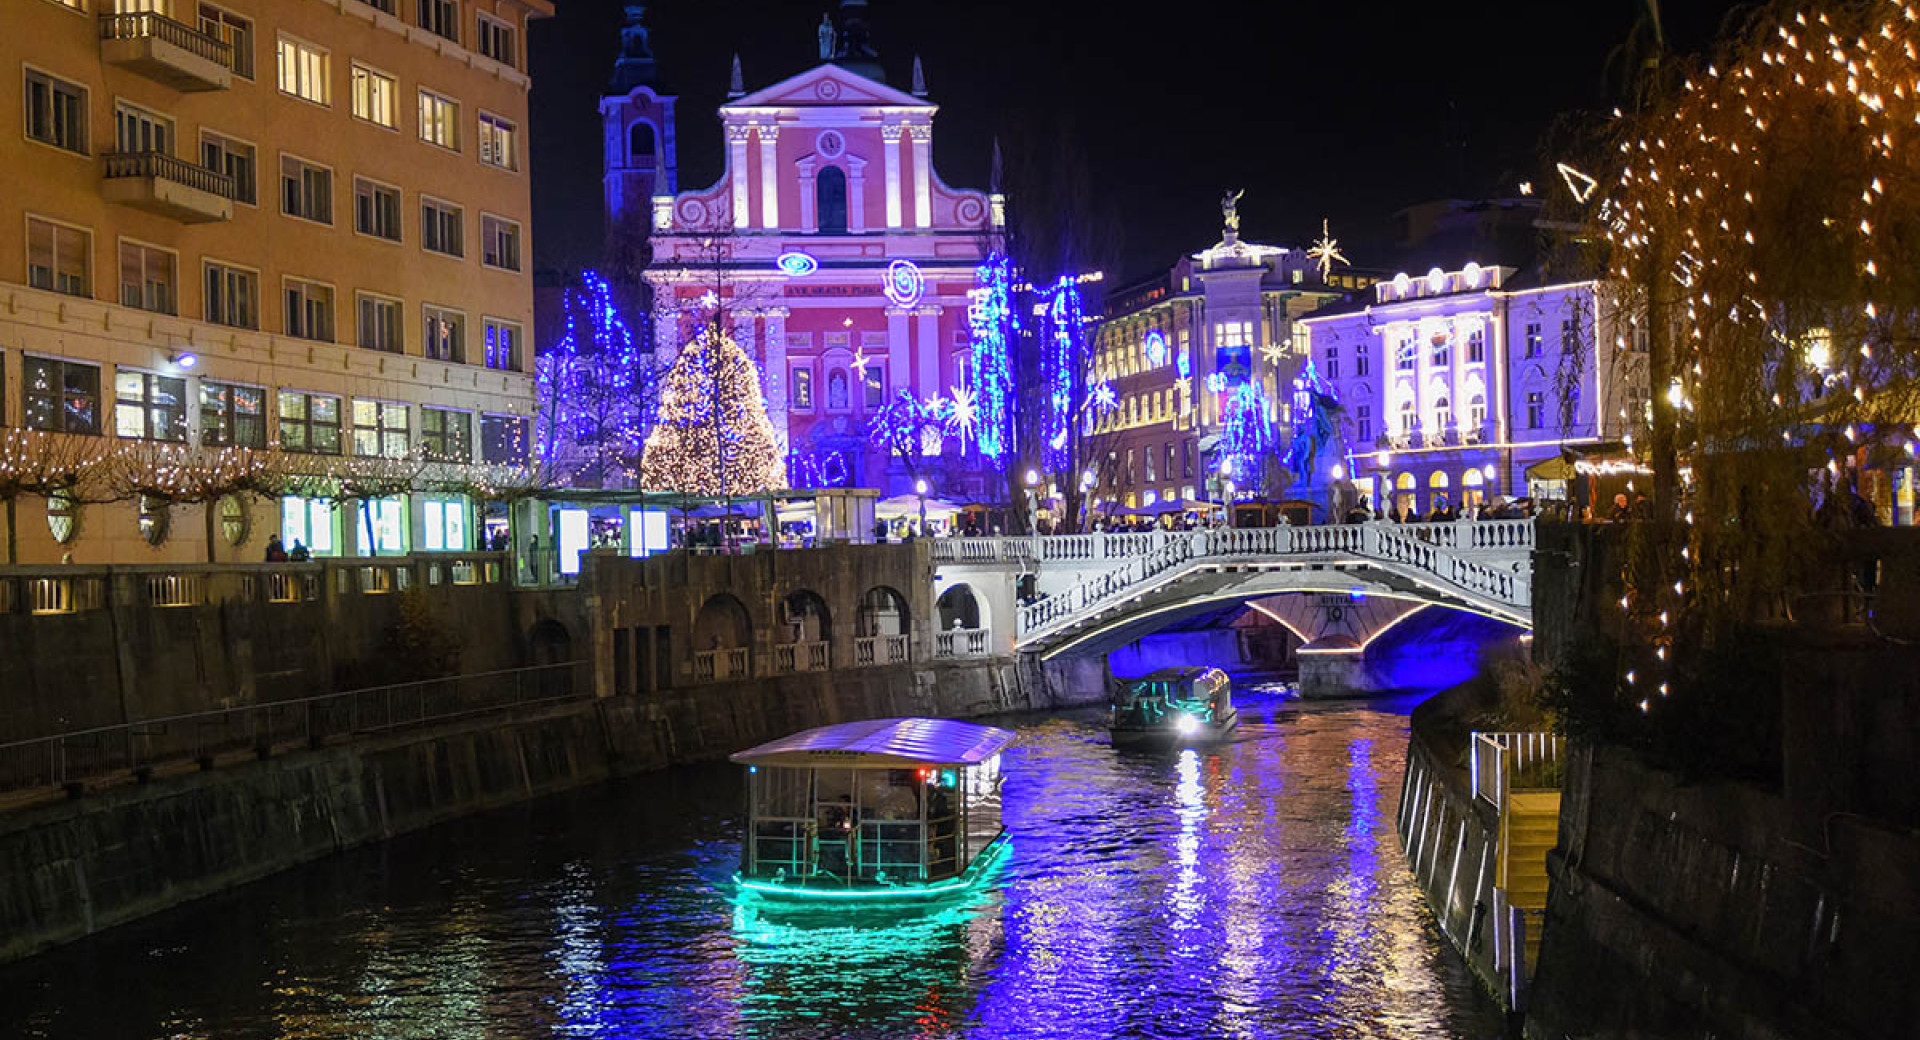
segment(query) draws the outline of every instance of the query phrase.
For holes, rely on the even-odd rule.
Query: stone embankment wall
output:
[[[961,662],[919,663],[713,684],[651,695],[588,699],[286,755],[278,758],[112,788],[78,800],[0,816],[0,961],[13,959],[345,849],[467,814],[636,772],[712,759],[801,728],[862,718],[903,715],[968,716],[1101,702],[1105,696],[1102,662],[1061,662],[1058,666],[998,657]]]
[[[1504,964],[1512,947],[1494,895],[1497,868],[1497,817],[1491,806],[1474,800],[1464,760],[1465,745],[1451,738],[1450,721],[1439,708],[1454,694],[1442,693],[1414,713],[1396,825],[1405,858],[1426,897],[1445,939],[1461,954],[1484,989],[1510,1011],[1517,999]]]
[[[1920,961],[1920,892],[1914,884],[1920,841],[1910,827],[1893,827],[1850,813],[1818,813],[1776,794],[1732,783],[1688,783],[1637,762],[1624,750],[1576,751],[1569,771],[1558,848],[1548,856],[1552,880],[1544,938],[1526,1025],[1527,1036],[1555,1040],[1565,1037],[1735,1036],[1765,1040],[1911,1037],[1920,1008],[1912,967]]]

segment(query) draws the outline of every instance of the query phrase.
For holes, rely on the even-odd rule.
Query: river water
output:
[[[1005,816],[1014,844],[997,877],[970,902],[930,913],[879,916],[863,911],[805,924],[766,919],[731,904],[722,884],[736,866],[742,778],[732,766],[685,768],[476,817],[354,851],[0,970],[0,1035],[56,1037],[381,1038],[583,1037],[902,1038],[991,1037],[1499,1037],[1501,1021],[1441,939],[1399,852],[1393,824],[1411,702],[1305,706],[1273,696],[1241,698],[1243,724],[1232,744],[1195,752],[1115,752],[1097,713],[1006,719],[1022,738],[1005,756]]]

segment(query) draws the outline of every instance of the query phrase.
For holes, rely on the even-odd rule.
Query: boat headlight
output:
[[[1202,728],[1202,721],[1193,714],[1182,713],[1175,723],[1176,731],[1183,736],[1192,736],[1198,734]]]

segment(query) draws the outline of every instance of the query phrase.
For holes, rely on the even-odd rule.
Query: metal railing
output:
[[[205,584],[203,575],[196,573],[167,573],[146,575],[147,598],[151,606],[169,608],[201,605],[205,599]]]
[[[1558,788],[1557,770],[1564,752],[1564,739],[1558,735],[1547,732],[1488,732],[1474,731],[1472,735],[1470,770],[1473,795],[1504,811],[1508,794],[1514,790]]]
[[[989,654],[991,649],[990,631],[986,629],[959,629],[935,632],[935,658],[956,658],[985,656]]]
[[[138,178],[154,178],[168,181],[231,200],[234,196],[234,182],[230,176],[205,168],[164,152],[156,151],[113,152],[102,155],[105,179]]]
[[[128,773],[142,777],[171,762],[210,768],[218,756],[229,753],[265,755],[367,735],[592,695],[592,685],[582,660],[563,663],[470,674],[149,719],[0,744],[0,790],[61,786]]]
[[[154,39],[179,48],[230,70],[233,66],[233,48],[229,43],[157,12],[140,12],[100,15],[100,35],[103,40]]]

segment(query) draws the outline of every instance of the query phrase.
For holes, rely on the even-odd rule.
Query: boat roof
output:
[[[1006,729],[954,720],[911,717],[859,721],[809,729],[729,756],[731,761],[742,764],[786,766],[816,766],[835,765],[847,768],[895,768],[978,764],[999,753],[1012,742],[1016,734]]]
[[[1209,672],[1218,670],[1210,667],[1192,666],[1182,666],[1162,669],[1127,680],[1132,682],[1153,681],[1191,680],[1200,678]]]

